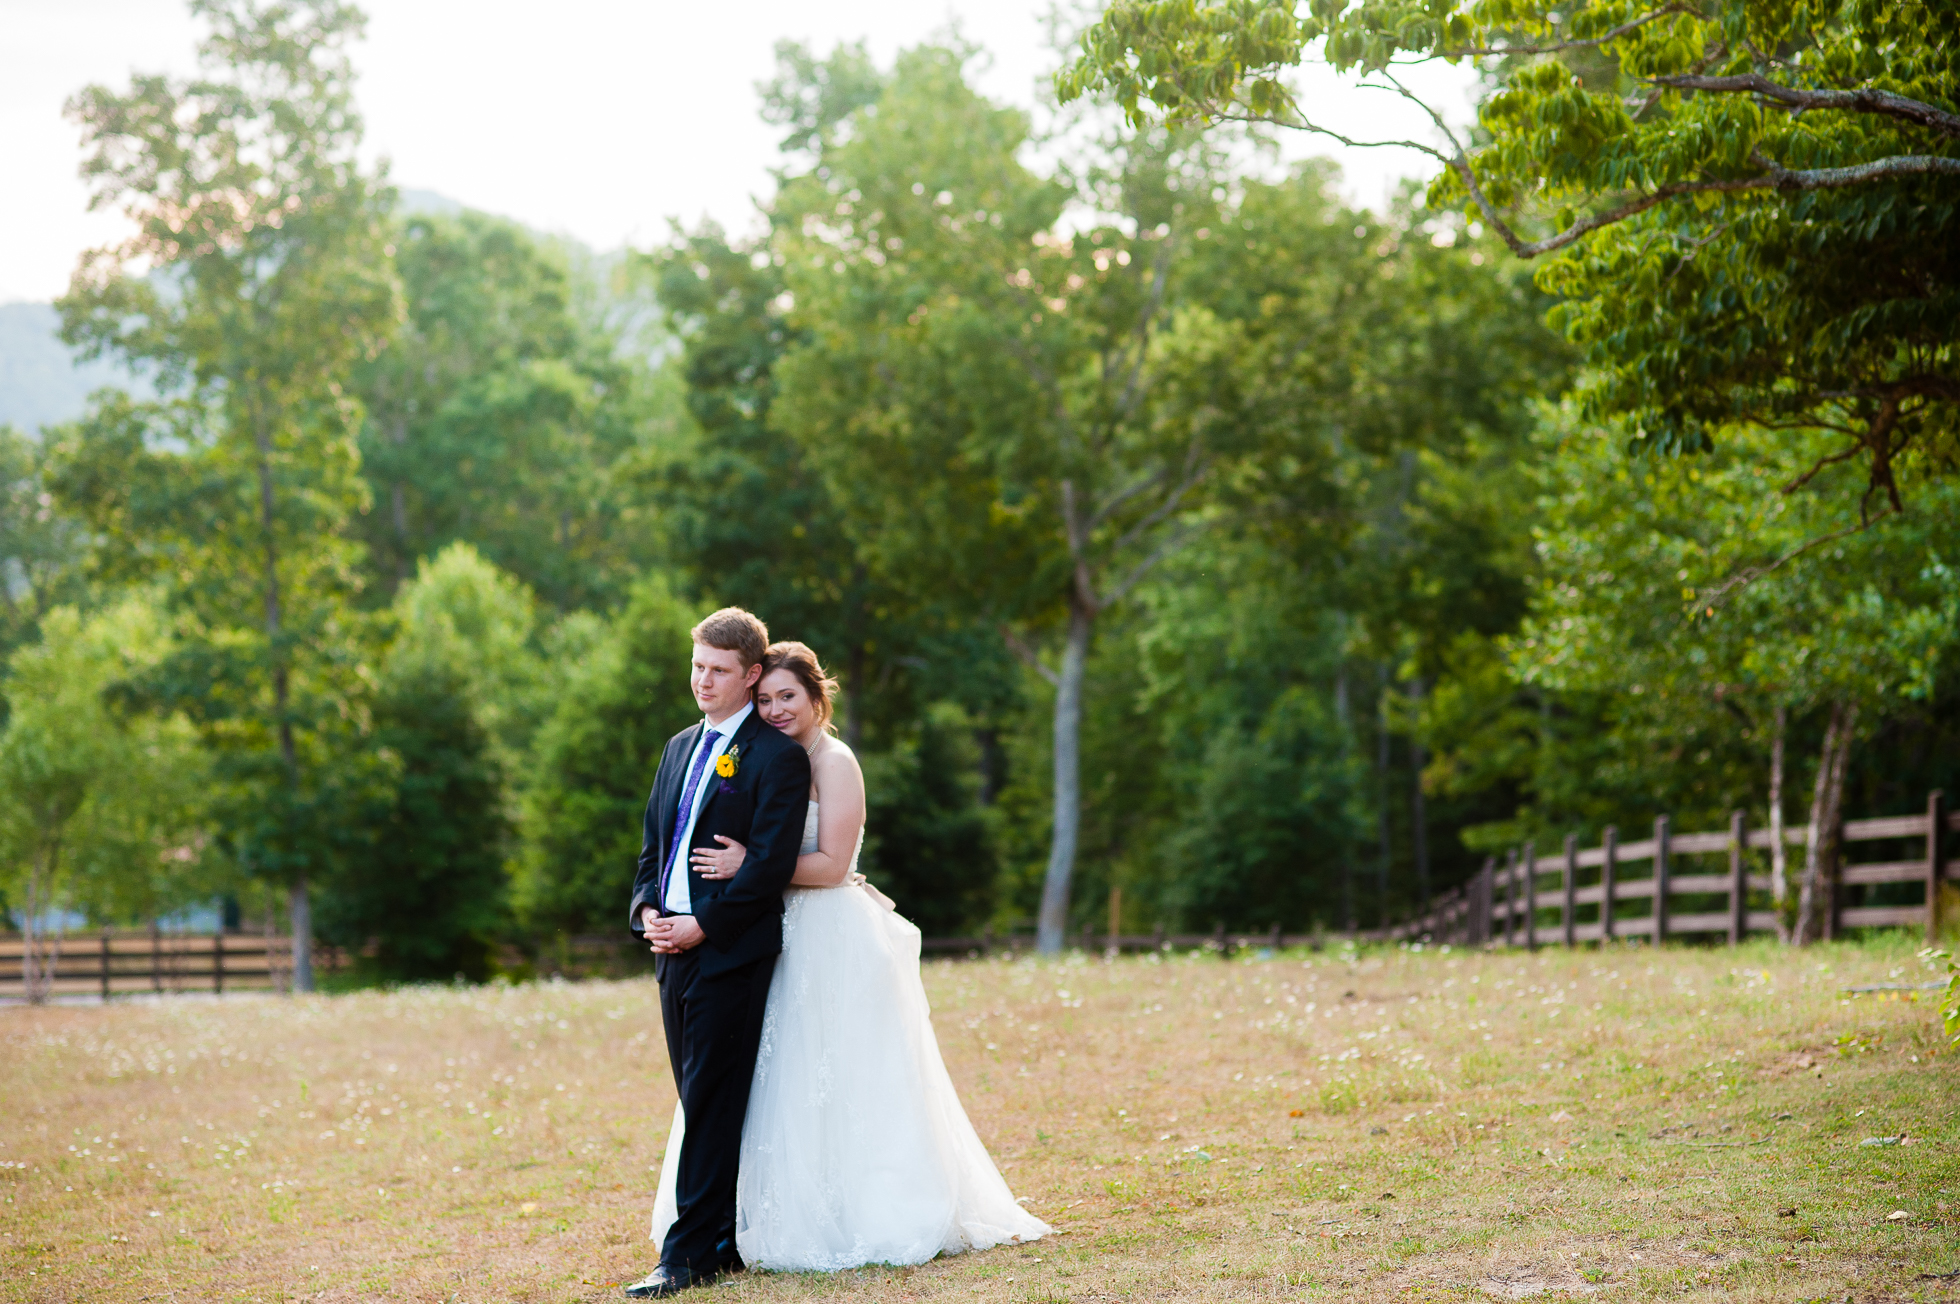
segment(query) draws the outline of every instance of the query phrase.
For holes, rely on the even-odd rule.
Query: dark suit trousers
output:
[[[739,1148],[776,956],[708,977],[701,975],[697,949],[665,959],[660,984],[661,1008],[671,1064],[685,1115],[685,1135],[679,1159],[676,1190],[678,1214],[662,1247],[660,1262],[710,1276],[733,1257]]]

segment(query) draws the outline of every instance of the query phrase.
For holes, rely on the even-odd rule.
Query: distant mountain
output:
[[[396,210],[405,215],[457,216],[467,211],[472,211],[469,206],[433,191],[405,188],[397,191],[398,201]]]
[[[126,388],[145,395],[151,392],[148,384],[113,361],[82,362],[58,337],[58,316],[50,303],[18,302],[0,305],[0,425],[10,424],[29,433],[82,416],[89,393],[104,387]],[[534,234],[561,247],[590,284],[602,285],[622,252],[595,254],[567,237]],[[456,216],[470,210],[467,205],[431,190],[403,189],[398,192],[400,213]],[[621,320],[610,323],[624,336],[636,336],[651,328],[643,321]],[[631,306],[641,316],[647,315],[643,305]]]
[[[58,336],[59,318],[51,304],[20,302],[0,305],[0,425],[9,424],[29,432],[81,416],[89,393],[104,386],[147,390],[147,386],[114,361],[80,362]]]

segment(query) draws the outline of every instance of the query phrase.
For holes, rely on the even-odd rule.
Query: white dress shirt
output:
[[[692,915],[688,867],[692,834],[700,811],[710,792],[720,780],[713,770],[716,761],[754,708],[751,702],[718,724],[709,725],[689,755],[687,766],[683,771],[683,787],[704,746],[711,749],[690,807],[676,814],[682,821],[675,849],[676,862],[670,868],[664,906],[671,914]]]

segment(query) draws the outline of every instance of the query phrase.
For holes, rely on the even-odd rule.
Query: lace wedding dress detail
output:
[[[919,929],[856,887],[790,888],[786,894],[783,949],[773,976],[742,1141],[737,1193],[737,1248],[748,1266],[778,1270],[831,1271],[872,1263],[918,1264],[938,1255],[1039,1238],[1051,1229],[1018,1205],[969,1121],[943,1064],[921,979]],[[674,1187],[684,1120],[677,1105],[664,1159],[650,1234],[660,1242],[675,1214]],[[803,854],[817,851],[818,802],[812,801],[806,819]]]

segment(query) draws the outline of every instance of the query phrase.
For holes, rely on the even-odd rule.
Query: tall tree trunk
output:
[[[1062,950],[1068,917],[1070,884],[1077,854],[1080,820],[1080,735],[1083,687],[1094,622],[1094,611],[1080,595],[1072,597],[1067,638],[1057,684],[1054,712],[1054,790],[1051,853],[1046,872],[1038,922],[1038,951],[1044,955],[1057,955]]]
[[[1391,852],[1390,744],[1388,722],[1389,667],[1383,663],[1379,671],[1376,763],[1377,767],[1380,852],[1378,870],[1378,902],[1380,926],[1385,928],[1390,924],[1389,903]]]
[[[974,728],[973,735],[979,755],[979,787],[976,801],[983,807],[991,807],[995,802],[1003,784],[1003,759],[998,730],[990,725]]]
[[[1422,772],[1427,760],[1418,733],[1412,733],[1410,744],[1412,776],[1412,833],[1415,876],[1416,910],[1419,915],[1427,910],[1429,898],[1429,867],[1425,825],[1426,821],[1425,798],[1422,785]],[[1424,693],[1423,681],[1419,678],[1412,683],[1410,696],[1419,713]]]
[[[1785,743],[1787,724],[1787,707],[1779,705],[1775,710],[1771,751],[1768,824],[1771,841],[1771,886],[1773,909],[1779,941],[1788,944],[1791,939],[1791,919],[1787,849],[1785,840],[1783,791],[1785,778]]]
[[[1842,798],[1848,755],[1858,712],[1855,705],[1833,702],[1815,780],[1794,941],[1799,946],[1827,937],[1834,907],[1842,821]]]
[[[23,991],[25,999],[31,1004],[42,1004],[47,998],[48,992],[41,968],[39,917],[43,910],[42,895],[44,852],[38,845],[30,857],[28,887],[23,934]]]
[[[310,900],[306,875],[302,872],[295,880],[289,890],[289,914],[293,935],[292,957],[291,990],[295,992],[310,992],[314,990],[314,983],[311,946]]]
[[[59,964],[64,928],[57,924],[52,930],[53,942],[49,944],[49,930],[43,927],[37,936],[31,936],[24,950],[23,974],[25,994],[32,1004],[44,1003],[51,997],[53,983]],[[62,847],[61,834],[57,832],[39,841],[30,863],[29,928],[33,929],[35,917],[53,913]],[[52,826],[60,830],[72,811],[55,817],[59,822]],[[29,988],[29,955],[32,959],[32,984]]]
[[[1352,934],[1357,928],[1355,901],[1355,849],[1353,839],[1344,831],[1342,837],[1341,882],[1341,918],[1343,931]],[[1337,674],[1334,699],[1338,726],[1340,731],[1344,774],[1352,774],[1353,733],[1347,671],[1344,666]]]
[[[277,568],[276,509],[270,433],[261,414],[255,421],[263,553],[264,621],[271,663],[277,736],[290,799],[297,797],[298,775],[295,740],[289,708],[290,682],[286,651],[282,644],[282,617],[281,594]],[[289,881],[289,907],[293,931],[293,971],[295,992],[313,991],[308,883],[303,869]],[[298,850],[290,845],[293,830],[287,828],[285,855],[295,856]]]

